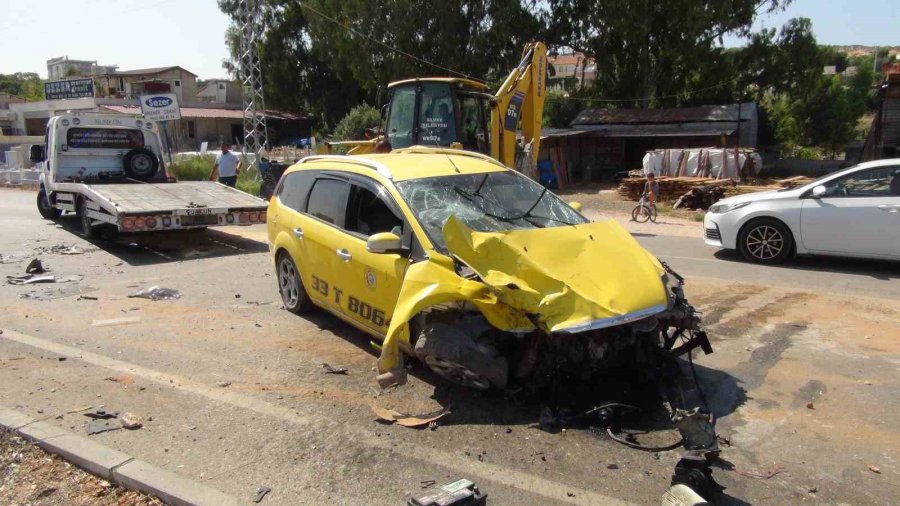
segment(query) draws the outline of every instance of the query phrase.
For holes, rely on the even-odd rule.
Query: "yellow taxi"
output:
[[[268,206],[268,237],[284,308],[298,314],[317,306],[379,339],[378,379],[382,386],[405,382],[404,355],[416,356],[441,377],[476,389],[503,388],[510,382],[546,376],[565,366],[567,373],[589,374],[619,362],[629,352],[641,357],[647,348],[672,348],[668,335],[698,328],[699,320],[682,295],[680,278],[649,254],[615,221],[590,222],[579,212],[580,204],[568,204],[532,180],[480,153],[417,146],[388,153],[357,156],[309,156],[285,171]]]

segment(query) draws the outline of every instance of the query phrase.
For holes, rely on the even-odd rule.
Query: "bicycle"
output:
[[[650,203],[648,197],[648,193],[643,193],[637,205],[632,209],[632,220],[640,223],[644,223],[648,221],[656,222],[657,214],[655,203]]]

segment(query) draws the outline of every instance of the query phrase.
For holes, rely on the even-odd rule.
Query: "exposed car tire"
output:
[[[416,342],[415,353],[430,369],[443,378],[462,386],[483,390],[492,388],[503,389],[507,385],[508,365],[504,357],[496,357],[491,353],[473,342],[467,335],[449,325],[435,324],[425,329]]]
[[[37,195],[37,207],[40,214],[44,219],[54,220],[60,217],[63,211],[55,207],[54,207],[50,197],[49,198],[45,189],[42,186]]]
[[[792,235],[788,227],[778,220],[767,218],[761,218],[750,222],[741,229],[738,239],[738,248],[745,259],[753,262],[767,264],[775,264],[782,263],[792,255],[794,243]]]
[[[94,226],[87,214],[87,200],[83,198],[78,200],[77,210],[77,214],[81,221],[82,235],[87,239],[94,239],[97,235],[97,227]]]
[[[276,258],[276,277],[285,309],[295,314],[306,312],[313,308],[313,304],[309,298],[302,281],[299,270],[289,254],[285,252],[281,252]]]
[[[159,168],[159,161],[154,153],[148,149],[144,148],[136,148],[127,152],[123,160],[123,169],[128,177],[141,181],[147,181],[153,178],[156,174]]]

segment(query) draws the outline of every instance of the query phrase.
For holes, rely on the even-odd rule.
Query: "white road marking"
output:
[[[514,469],[464,458],[456,454],[411,443],[394,446],[380,440],[372,438],[370,434],[357,430],[352,442],[358,443],[463,473],[469,477],[497,483],[556,501],[573,504],[596,505],[628,505],[632,503]],[[12,330],[4,329],[1,338],[64,356],[118,372],[125,373],[213,400],[280,419],[298,426],[317,424],[323,427],[333,425],[335,421],[313,416],[300,415],[294,411],[253,397],[197,382],[184,377],[155,370]],[[351,426],[344,426],[351,431],[355,429]]]
[[[668,255],[663,254],[658,256],[662,258],[667,259],[690,260],[694,261],[709,262],[722,263],[723,261],[715,259],[710,259],[693,257],[689,257]]]

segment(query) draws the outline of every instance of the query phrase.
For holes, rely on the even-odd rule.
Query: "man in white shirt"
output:
[[[212,170],[209,176],[209,180],[212,181],[217,170],[219,176],[218,181],[228,186],[235,187],[238,174],[240,170],[240,160],[238,156],[230,152],[230,147],[224,143],[221,146],[221,153],[217,156]]]

